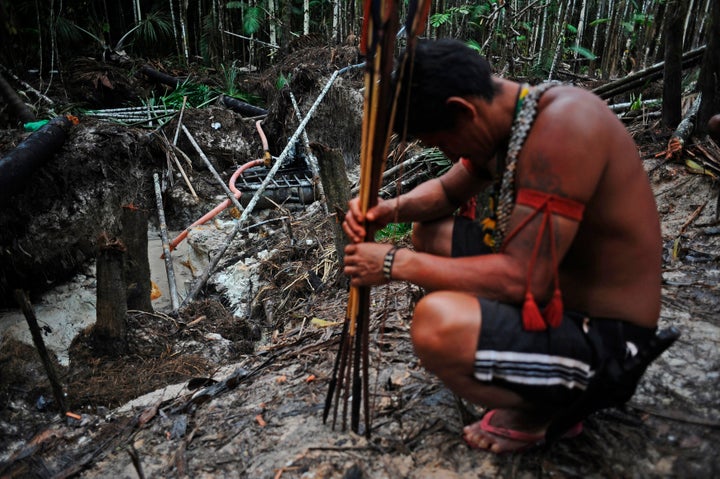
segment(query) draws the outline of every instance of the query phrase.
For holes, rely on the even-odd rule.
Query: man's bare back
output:
[[[567,152],[553,154],[552,146],[566,150],[571,138],[577,141],[578,147],[571,158],[567,158],[567,172],[560,171],[555,176],[557,193],[584,201],[585,212],[572,245],[560,266],[562,288],[566,306],[594,317],[622,319],[641,326],[652,327],[656,325],[660,307],[661,273],[661,232],[654,197],[633,140],[622,124],[598,98],[581,89],[570,87],[556,87],[545,94],[539,106],[538,117],[521,155],[518,176],[518,183],[536,185],[549,179],[537,180],[538,174],[533,174],[532,161],[539,158],[533,147],[541,142],[544,156],[566,158]],[[573,102],[571,114],[562,102]],[[534,181],[523,182],[525,174],[533,176]],[[560,103],[555,108],[561,114],[553,114],[553,103]],[[542,165],[541,171],[547,174],[547,165]]]

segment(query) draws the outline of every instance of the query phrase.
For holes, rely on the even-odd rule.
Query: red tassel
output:
[[[563,304],[561,290],[557,287],[554,292],[553,296],[543,312],[544,321],[553,328],[559,327],[563,318]]]
[[[526,294],[522,312],[523,324],[524,329],[528,331],[541,331],[546,329],[547,327],[536,303],[530,291],[527,291]]]

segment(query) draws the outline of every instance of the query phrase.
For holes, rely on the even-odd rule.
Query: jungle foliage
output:
[[[81,50],[95,55],[99,50],[122,50],[133,56],[148,57],[163,55],[176,58],[178,62],[198,62],[217,67],[236,61],[243,65],[262,68],[272,61],[275,52],[303,35],[318,35],[329,44],[355,43],[361,26],[362,0],[51,0],[44,2],[25,0],[0,0],[0,28],[1,60],[8,68],[19,62],[30,63],[45,71],[56,68],[54,63]],[[574,73],[607,79],[662,61],[664,48],[663,23],[670,4],[678,0],[439,0],[433,3],[426,31],[429,37],[454,37],[463,40],[493,61],[496,67],[510,75],[549,77],[561,66]],[[706,43],[712,0],[682,0],[686,5],[682,26],[683,49],[687,50]]]

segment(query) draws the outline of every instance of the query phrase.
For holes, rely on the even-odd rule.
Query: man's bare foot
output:
[[[488,450],[495,453],[514,452],[519,452],[537,445],[544,440],[548,422],[538,422],[537,418],[532,417],[515,410],[496,409],[487,412],[481,420],[465,427],[463,437],[466,442],[473,448]]]

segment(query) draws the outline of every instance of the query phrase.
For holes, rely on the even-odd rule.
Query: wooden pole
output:
[[[52,362],[43,340],[41,331],[39,327],[35,313],[29,300],[25,292],[21,290],[15,290],[14,294],[15,298],[25,317],[31,333],[34,344],[40,357],[51,385],[56,402],[57,402],[59,411],[62,416],[68,409],[66,405],[65,398],[62,386],[58,378]]]

